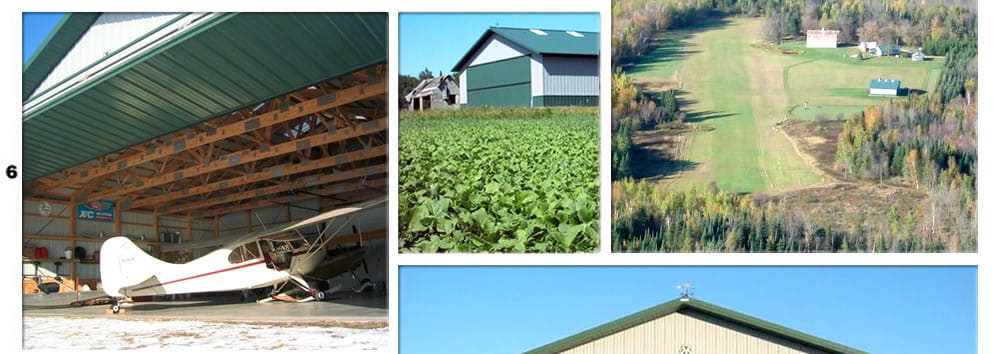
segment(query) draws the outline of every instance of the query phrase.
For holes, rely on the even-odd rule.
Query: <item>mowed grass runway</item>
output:
[[[660,46],[636,64],[626,68],[626,72],[648,91],[660,91],[669,88],[680,88],[690,122],[712,126],[712,130],[688,135],[674,158],[689,162],[690,168],[659,181],[677,189],[714,182],[722,189],[740,192],[782,192],[821,183],[823,178],[799,156],[792,144],[774,125],[789,117],[815,117],[811,110],[836,113],[862,110],[865,105],[877,104],[886,99],[867,97],[868,80],[878,76],[903,80],[903,86],[926,91],[933,87],[942,62],[910,63],[908,59],[878,58],[858,62],[844,57],[853,53],[851,48],[821,50],[809,49],[798,55],[787,55],[752,45],[760,42],[761,19],[724,18],[710,20],[698,28],[663,33],[659,39]],[[804,44],[794,42],[787,45],[803,49]]]

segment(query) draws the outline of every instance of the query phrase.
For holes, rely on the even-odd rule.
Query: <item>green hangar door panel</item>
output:
[[[467,70],[468,99],[467,106],[529,106],[531,97],[530,66],[530,57],[523,56],[470,67]]]

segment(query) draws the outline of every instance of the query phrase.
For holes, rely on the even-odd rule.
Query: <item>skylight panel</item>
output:
[[[574,31],[566,31],[566,33],[574,37],[576,37],[580,38],[584,37],[584,35],[578,32]]]
[[[535,34],[541,36],[547,36],[547,33],[541,30],[537,29],[531,29],[530,31]]]

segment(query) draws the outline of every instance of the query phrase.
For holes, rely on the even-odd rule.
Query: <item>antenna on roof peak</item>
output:
[[[695,289],[691,283],[690,281],[685,281],[684,283],[677,285],[677,289],[681,289],[681,299],[682,301],[686,301],[692,294],[693,296],[693,289]]]

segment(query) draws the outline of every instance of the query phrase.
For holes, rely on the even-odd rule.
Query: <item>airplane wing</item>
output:
[[[300,228],[329,220],[334,218],[351,214],[377,206],[385,203],[387,199],[384,195],[383,197],[373,199],[363,202],[354,204],[349,206],[328,211],[306,219],[292,224],[278,230],[274,231],[275,234],[293,231]]]
[[[192,249],[197,249],[215,247],[215,248],[234,242],[247,236],[248,235],[235,235],[231,236],[209,239],[179,243],[164,243],[160,244],[160,248],[161,252],[167,252]]]
[[[276,225],[247,234],[225,237],[173,244],[161,244],[160,248],[161,252],[167,252],[181,250],[206,248],[211,247],[217,247],[235,242],[241,239],[246,239],[269,238],[285,234],[294,233],[295,230],[333,219],[342,216],[348,215],[384,204],[388,200],[384,196],[379,198],[373,199],[348,206],[331,210],[303,220],[290,222]]]

